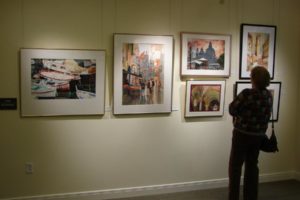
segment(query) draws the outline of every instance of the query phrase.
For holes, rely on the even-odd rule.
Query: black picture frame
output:
[[[279,117],[280,100],[281,92],[281,87],[282,83],[279,81],[274,81],[270,82],[270,85],[266,89],[273,90],[272,95],[273,93],[273,106],[272,111],[273,109],[273,115],[270,120],[270,121],[277,122]],[[251,88],[252,86],[250,81],[245,82],[237,81],[235,84],[234,97],[236,97],[242,90],[247,88]]]
[[[240,65],[239,76],[240,79],[250,79],[250,72],[253,67],[258,66],[262,66],[267,68],[270,74],[272,80],[274,79],[275,63],[276,36],[277,27],[272,25],[248,24],[241,24],[240,35],[240,60],[239,67]]]

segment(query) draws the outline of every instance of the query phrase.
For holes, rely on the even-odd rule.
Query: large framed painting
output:
[[[70,115],[99,115],[104,114],[105,76],[105,51],[101,50],[70,50],[48,49],[20,49],[21,63],[21,116],[47,116]]]
[[[261,25],[247,24],[241,24],[241,29],[240,52],[240,79],[250,79],[250,73],[253,67],[258,66],[262,66],[268,69],[272,80],[274,77],[275,56],[276,36],[276,26]]]
[[[281,92],[281,82],[277,82],[273,81],[275,82],[271,82],[267,89],[270,90],[273,97],[273,109],[272,107],[273,113],[273,119],[270,119],[270,121],[278,121],[279,113],[280,100]],[[247,88],[252,88],[252,86],[251,82],[236,82],[235,91],[235,96],[236,96],[243,90]]]
[[[113,110],[114,114],[131,114],[154,113],[167,113],[171,112],[172,88],[173,55],[173,36],[160,36],[146,35],[124,34],[114,34],[114,105]]]
[[[231,39],[231,35],[213,34],[189,33],[181,32],[181,76],[192,76],[215,77],[230,77],[230,61]]]
[[[185,117],[204,117],[219,116],[223,116],[224,110],[225,87],[225,81],[186,81],[186,90],[185,113]]]

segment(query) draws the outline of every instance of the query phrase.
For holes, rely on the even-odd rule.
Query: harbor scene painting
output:
[[[164,77],[164,65],[163,65],[165,57],[163,49],[164,49],[164,45],[160,44],[134,43],[123,43],[122,56],[122,66],[123,64],[122,72],[123,76],[122,85],[122,105],[136,105],[159,104],[163,104],[164,87],[163,89]]]
[[[21,112],[22,116],[57,116],[80,115],[101,115],[105,113],[104,107],[105,95],[105,50],[98,50],[46,49],[33,49],[25,48],[20,50],[21,66],[20,80],[21,94]]]
[[[96,59],[59,59],[31,58],[31,94],[33,98],[38,99],[86,99],[95,98],[96,90]]]

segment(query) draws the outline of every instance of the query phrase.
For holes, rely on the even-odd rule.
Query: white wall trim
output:
[[[130,197],[152,195],[170,193],[188,191],[208,189],[214,188],[227,187],[228,183],[228,178],[224,178],[222,179],[218,179],[199,181],[187,182],[168,184],[157,185],[126,188],[113,189],[103,190],[90,191],[70,193],[48,195],[32,196],[21,197],[9,198],[0,199],[1,200],[99,200]],[[294,179],[300,180],[300,172],[285,172],[266,174],[260,174],[260,182],[270,182]]]
[[[260,182],[271,182],[287,180],[296,179],[296,172],[294,171],[289,171],[287,172],[273,173],[265,174],[261,174],[260,177]]]

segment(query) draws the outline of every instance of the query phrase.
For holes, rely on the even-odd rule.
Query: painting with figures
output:
[[[125,34],[115,34],[114,43],[114,89],[114,114],[129,114],[148,113],[171,112],[171,97],[173,56],[173,36],[156,36]]]
[[[148,44],[128,43],[124,43],[123,46],[123,86],[122,105],[134,105],[157,104],[163,104],[164,87],[163,89],[164,75],[163,77],[164,61],[163,63],[164,58],[163,45],[159,44]]]

